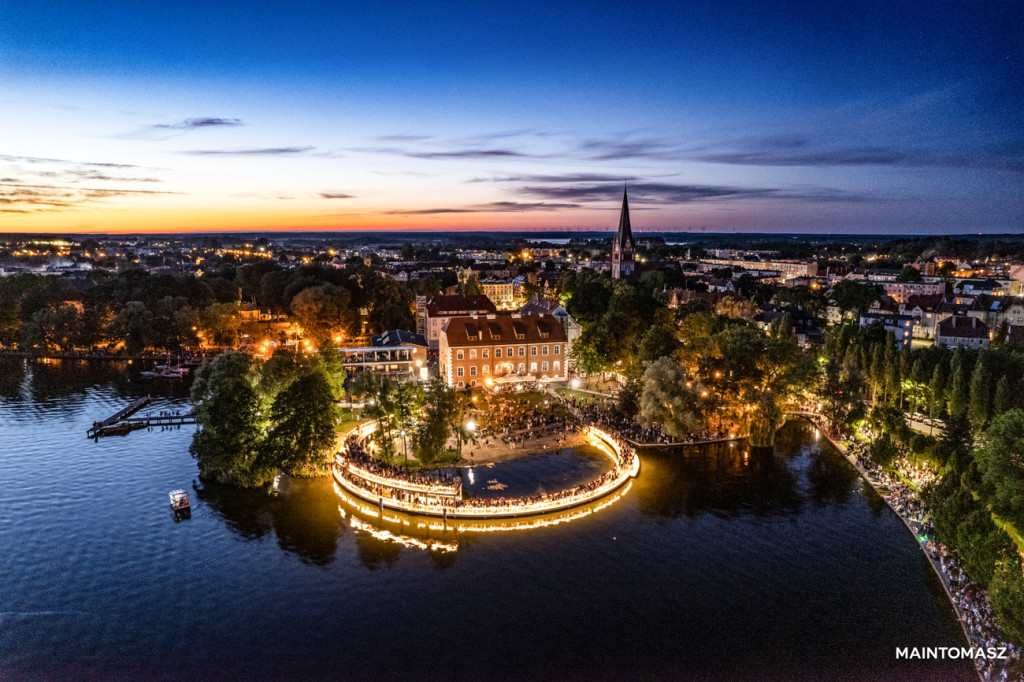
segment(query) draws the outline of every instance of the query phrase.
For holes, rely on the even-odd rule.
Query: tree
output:
[[[884,433],[871,443],[869,450],[871,456],[875,463],[884,467],[890,466],[893,461],[898,457],[899,451],[896,444],[888,434]]]
[[[920,270],[910,265],[905,265],[895,280],[898,282],[922,282],[922,275]]]
[[[866,309],[874,302],[880,300],[884,292],[880,285],[860,282],[853,280],[843,279],[834,285],[832,292],[832,297],[842,312],[862,310]]]
[[[1024,520],[1024,411],[1015,408],[995,418],[985,435],[984,444],[974,453],[985,491],[991,500],[993,511],[1015,521]]]
[[[837,433],[857,411],[863,409],[860,397],[864,384],[863,376],[853,362],[841,366],[837,359],[830,357],[825,366],[824,380],[817,393],[822,404],[821,413],[825,420],[831,433]]]
[[[268,459],[276,464],[287,474],[293,476],[309,476],[323,473],[329,465],[329,452],[335,441],[335,428],[339,415],[339,410],[329,381],[324,371],[318,368],[307,372],[290,384],[275,397],[270,410],[271,427],[267,441]]]
[[[431,381],[427,389],[426,405],[421,418],[414,432],[412,441],[414,453],[418,460],[429,465],[441,460],[446,452],[446,447],[451,430],[449,425],[457,411],[457,396],[455,390],[448,387],[442,379],[436,378]]]
[[[198,369],[191,391],[192,402],[196,405],[197,428],[190,446],[190,452],[197,461],[201,477],[241,487],[258,486],[272,479],[276,472],[276,466],[266,460],[264,444],[266,426],[265,407],[257,388],[257,375],[250,357],[244,353],[230,352],[221,355]]]
[[[649,363],[662,357],[671,356],[678,347],[679,343],[672,331],[661,325],[653,325],[646,331],[641,339],[636,359],[640,363]]]
[[[945,387],[945,363],[939,361],[934,368],[929,385],[929,415],[932,419],[936,419],[940,414],[945,403],[944,395]]]
[[[238,313],[238,306],[234,303],[212,303],[201,311],[200,315],[201,325],[206,335],[208,344],[230,348],[236,344],[238,331],[241,325],[241,319]]]
[[[136,300],[128,302],[113,318],[110,332],[113,337],[124,341],[126,352],[130,355],[135,355],[145,349],[149,342],[153,317],[144,303]]]
[[[996,563],[992,581],[989,586],[988,593],[993,611],[1000,626],[1011,641],[1024,642],[1024,573],[1022,569],[1020,556],[1013,554],[1000,558]]]
[[[321,345],[314,359],[314,363],[324,374],[330,386],[335,401],[341,400],[345,393],[344,386],[347,375],[341,354],[332,341],[328,340]]]
[[[474,275],[473,275],[466,278],[461,284],[459,288],[460,292],[464,295],[478,295],[483,294],[483,288],[478,278]]]
[[[975,365],[969,385],[969,391],[970,399],[967,412],[969,420],[976,431],[981,431],[988,420],[992,402],[992,398],[989,388],[989,381],[987,369],[986,354],[982,353]]]
[[[993,415],[998,416],[1008,411],[1011,407],[1011,397],[1008,377],[1004,374],[997,383],[993,406]]]
[[[687,437],[698,429],[702,421],[701,388],[689,380],[684,369],[669,358],[663,357],[652,362],[643,375],[640,399],[640,411],[641,419],[646,422],[659,424],[668,435],[681,439]]]
[[[294,297],[291,303],[291,310],[304,335],[314,340],[317,347],[338,335],[348,335],[352,330],[355,318],[350,305],[351,295],[346,288],[329,284],[305,288]]]
[[[954,476],[958,477],[965,472],[972,461],[973,434],[966,416],[958,414],[953,414],[947,419],[944,431],[934,451],[937,458],[941,464],[949,466]]]
[[[961,415],[966,416],[969,402],[969,377],[965,362],[950,363],[954,365],[950,384],[947,390],[947,402],[948,410],[951,415]],[[954,361],[956,356],[954,353]]]

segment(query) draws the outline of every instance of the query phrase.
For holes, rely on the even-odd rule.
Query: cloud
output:
[[[497,183],[518,182],[545,183],[570,183],[593,182],[623,182],[636,179],[628,176],[619,176],[608,174],[581,173],[577,174],[551,175],[534,174],[530,175],[500,176],[489,178],[474,178],[466,181],[470,183],[495,182]]]
[[[578,145],[576,153],[590,160],[597,161],[608,161],[634,159],[638,158],[668,160],[678,159],[680,154],[680,147],[675,141],[666,139],[646,139],[630,140],[626,138],[603,140],[597,139],[585,140]]]
[[[404,155],[412,158],[431,159],[485,159],[508,158],[527,158],[531,156],[520,152],[504,149],[467,149],[461,150],[430,152],[405,152]]]
[[[402,142],[410,142],[425,141],[430,139],[434,136],[425,135],[407,134],[393,134],[389,135],[384,135],[374,138],[381,141]]]
[[[564,209],[579,208],[579,204],[573,203],[549,203],[545,202],[527,203],[508,201],[498,201],[482,204],[473,205],[457,208],[438,208],[386,211],[385,215],[426,215],[452,213],[478,213],[511,212],[549,211]]]
[[[818,201],[852,201],[861,200],[863,196],[822,187],[778,188],[662,183],[634,183],[628,185],[630,201],[639,204],[651,204],[674,205],[725,200],[774,199],[800,199]],[[622,195],[623,185],[619,183],[597,183],[563,186],[528,185],[518,188],[517,192],[523,196],[561,201],[587,203],[606,202],[608,206],[617,208]]]
[[[980,169],[1020,172],[1024,170],[1024,145],[1018,140],[1008,140],[998,144],[982,146],[971,154],[951,153],[923,146],[905,146],[898,144],[836,144],[832,142],[819,142],[806,136],[793,134],[758,138],[747,138],[706,145],[689,150],[685,155],[689,160],[728,165],[795,167],[849,167],[874,166],[929,168]]]
[[[151,140],[166,140],[200,129],[243,126],[243,122],[239,119],[233,118],[209,117],[201,117],[199,118],[191,118],[172,123],[161,123],[148,126],[116,136],[121,138]]]
[[[36,212],[42,210],[68,209],[116,197],[147,195],[165,195],[178,193],[163,191],[50,185],[0,182],[0,205],[18,208],[6,208],[5,212]]]
[[[196,118],[188,119],[172,124],[157,124],[150,127],[155,130],[179,130],[184,131],[214,127],[226,127],[239,126],[243,125],[241,119],[236,119],[208,117],[206,118]]]
[[[356,195],[346,194],[348,193],[332,192],[321,192],[319,197],[326,199],[343,199],[356,198]]]
[[[253,148],[245,149],[207,150],[194,150],[179,152],[183,154],[198,156],[254,156],[295,155],[304,154],[314,149],[312,146],[291,146],[289,147]]]

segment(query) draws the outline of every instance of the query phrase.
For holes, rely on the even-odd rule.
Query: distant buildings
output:
[[[860,314],[859,323],[861,327],[867,326],[876,322],[881,322],[886,331],[890,331],[894,333],[897,343],[906,346],[910,345],[912,338],[914,319],[912,316],[889,313],[876,313],[866,312]]]
[[[961,346],[969,349],[982,348],[988,348],[990,341],[990,329],[984,322],[975,317],[955,315],[939,322],[937,329],[935,345],[950,348]]]
[[[444,295],[435,297],[428,302],[422,297],[417,297],[417,332],[425,337],[430,349],[435,350],[439,348],[439,341],[443,327],[452,317],[479,314],[497,313],[497,309],[493,302],[485,295],[471,295],[467,296],[453,295]]]

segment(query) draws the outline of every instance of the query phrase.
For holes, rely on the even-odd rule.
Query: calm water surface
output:
[[[89,441],[85,429],[147,391],[157,398],[151,410],[186,408],[186,388],[138,383],[133,367],[71,363],[41,365],[4,360],[0,370],[0,679],[207,679],[240,678],[441,679],[974,680],[971,664],[958,661],[895,661],[895,646],[962,646],[962,634],[935,576],[903,525],[808,425],[787,425],[773,455],[743,457],[743,446],[644,453],[639,479],[615,501],[527,528],[434,528],[413,516],[381,520],[339,496],[330,481],[283,481],[276,491],[239,491],[200,483],[187,449],[193,426]],[[547,475],[576,481],[603,470],[600,457],[563,451],[473,470],[475,487],[494,479],[524,493],[537,489]],[[180,487],[194,491],[192,520],[172,522],[166,491]]]

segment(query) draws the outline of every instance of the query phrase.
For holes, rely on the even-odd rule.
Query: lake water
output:
[[[414,517],[375,518],[363,505],[343,499],[330,481],[282,481],[276,491],[240,491],[200,483],[188,449],[192,426],[89,441],[85,429],[149,391],[157,398],[149,410],[187,409],[186,388],[137,382],[137,365],[31,364],[3,359],[0,372],[0,679],[206,679],[241,678],[441,679],[974,680],[971,664],[961,661],[896,661],[897,646],[957,646],[966,644],[941,587],[905,526],[806,423],[787,425],[772,456],[744,455],[744,446],[643,452],[641,475],[614,499],[546,520],[474,528],[471,524],[439,528]],[[475,482],[494,480],[522,487],[551,474],[573,479],[601,469],[598,457],[565,451],[474,469]],[[173,522],[166,493],[179,486],[190,490],[194,509],[191,520]]]

